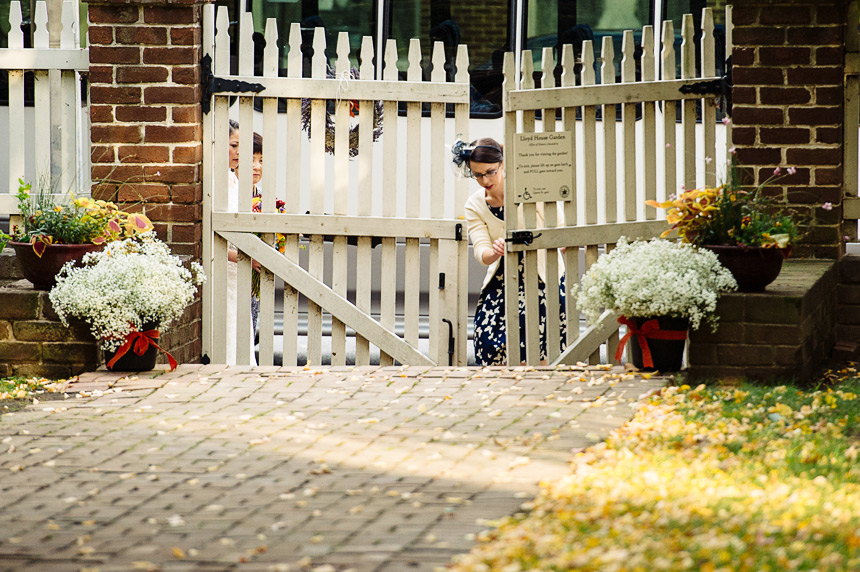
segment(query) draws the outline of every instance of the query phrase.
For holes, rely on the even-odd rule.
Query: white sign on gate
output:
[[[531,133],[517,133],[514,145],[514,153],[516,157],[516,203],[528,203],[570,200],[572,185],[572,140],[570,131],[563,132]]]

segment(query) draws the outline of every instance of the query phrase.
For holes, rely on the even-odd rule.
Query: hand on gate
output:
[[[494,241],[492,246],[493,250],[493,254],[498,258],[502,257],[505,253],[506,246],[504,238],[499,238]]]

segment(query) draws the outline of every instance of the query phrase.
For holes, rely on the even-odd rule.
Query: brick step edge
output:
[[[19,267],[14,250],[7,246],[0,254],[0,281],[16,281],[24,278]]]

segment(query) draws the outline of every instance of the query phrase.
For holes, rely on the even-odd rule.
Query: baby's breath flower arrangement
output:
[[[108,243],[103,250],[87,254],[84,258],[82,267],[64,266],[49,297],[60,319],[66,324],[69,317],[82,319],[90,324],[91,331],[103,350],[114,351],[126,342],[131,334],[141,331],[145,323],[152,329],[162,331],[174,320],[180,316],[196,294],[198,285],[205,280],[202,268],[198,263],[191,263],[191,270],[185,268],[179,258],[171,254],[168,246],[156,238],[152,231],[136,237]]]
[[[687,244],[660,239],[629,242],[623,236],[612,251],[602,256],[589,269],[579,284],[573,290],[579,309],[583,311],[590,322],[595,322],[604,310],[612,310],[625,316],[645,318],[663,316],[689,319],[691,328],[697,329],[704,319],[715,328],[717,319],[715,313],[717,300],[720,292],[735,290],[737,285],[730,272],[721,265],[714,253]]]

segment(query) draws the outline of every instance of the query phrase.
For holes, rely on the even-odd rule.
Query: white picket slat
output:
[[[375,101],[363,102],[359,112],[358,196],[357,205],[357,216],[362,217],[370,216],[372,211],[373,130],[373,120]],[[371,314],[372,292],[372,242],[368,235],[358,237],[355,269],[356,277],[356,308],[367,314]],[[361,53],[360,78],[374,78],[372,38],[365,36],[362,40]],[[368,340],[357,334],[355,344],[355,365],[370,365],[370,349]]]
[[[19,69],[9,69],[8,74],[9,97],[8,102],[8,141],[16,141],[25,130],[24,95],[24,71]],[[18,190],[18,180],[25,178],[25,147],[21,145],[9,145],[9,171],[8,191],[11,196]],[[23,48],[23,35],[21,31],[22,15],[19,0],[13,0],[10,4],[9,22],[10,30],[8,37],[8,43],[10,47]]]
[[[579,283],[579,247],[568,245],[564,252],[565,271],[567,334],[565,345],[577,338],[580,319],[580,313],[576,306],[574,297],[569,294],[575,285]],[[567,228],[577,226],[577,212],[578,200],[576,160],[571,165],[571,192],[568,200],[564,202],[564,223]],[[569,44],[564,46],[562,53],[562,67],[561,84],[565,87],[575,86],[576,79],[574,71],[575,62],[573,46]],[[563,130],[571,133],[571,152],[573,157],[577,157],[576,107],[563,107]]]
[[[716,105],[719,99],[712,97],[701,99],[701,105],[702,111],[701,115],[704,155],[703,159],[705,163],[701,169],[704,175],[704,184],[711,187],[715,187],[717,178],[716,167],[723,154],[717,154],[716,147]],[[715,54],[713,9],[703,7],[701,25],[701,65],[700,69],[702,77],[710,77],[715,75]]]
[[[267,213],[276,213],[276,190],[283,187],[283,182],[277,179],[280,175],[277,166],[281,143],[279,140],[277,126],[278,103],[276,99],[266,98],[262,101],[263,115],[263,131],[262,135],[264,144],[262,183],[262,200],[261,211]],[[272,365],[274,361],[274,322],[275,300],[275,282],[273,273],[266,268],[260,267],[259,308],[258,322],[259,340],[259,365]],[[278,32],[275,19],[269,18],[266,23],[265,34],[266,44],[264,51],[263,73],[267,76],[278,76]],[[263,240],[268,244],[275,244],[276,236],[270,233],[263,236]]]
[[[302,103],[300,99],[287,99],[286,154],[283,158],[286,164],[286,172],[289,178],[284,187],[284,196],[286,213],[299,213],[299,200],[285,200],[290,197],[298,197],[302,159],[301,130],[301,107]],[[298,361],[298,343],[299,293],[293,286],[285,283],[283,298],[283,340],[282,363],[286,365],[296,365]],[[289,48],[287,73],[289,78],[300,78],[302,74],[301,33],[299,23],[293,23],[290,27],[288,39]],[[299,264],[299,233],[285,233],[285,258],[295,264]]]
[[[561,346],[561,329],[560,318],[562,309],[560,305],[559,286],[560,275],[558,250],[553,248],[539,253],[546,257],[546,274],[545,279],[546,291],[546,330],[547,360],[552,361],[558,356]],[[545,47],[542,52],[542,66],[541,87],[550,88],[555,86],[555,78],[554,74],[555,64],[552,48]],[[558,205],[555,201],[543,203],[546,227],[554,227],[558,225]],[[554,132],[556,128],[556,108],[550,108],[542,110],[543,124],[543,132]]]
[[[508,316],[518,316],[518,306],[516,302],[518,294],[517,273],[517,265],[508,262],[516,257],[507,256],[510,250],[508,248],[501,262],[504,266],[505,285],[504,289],[506,321]],[[514,54],[506,51],[503,62],[503,80],[502,91],[505,95],[511,90],[519,88],[520,80]],[[504,145],[506,149],[510,150],[514,148],[518,124],[518,113],[505,108],[505,140]],[[519,328],[507,328],[506,339],[508,363],[513,359],[513,354],[519,356],[520,340],[520,333]],[[509,158],[506,167],[506,189],[516,189],[517,174]],[[514,193],[505,193],[505,212],[509,214],[504,218],[514,217],[518,207],[514,201]],[[508,98],[504,97],[503,102],[507,105]],[[509,227],[506,221],[506,232]]]
[[[637,206],[637,183],[636,154],[637,144],[636,121],[636,103],[625,103],[622,108],[623,185],[623,220],[628,221],[636,219]],[[636,81],[635,72],[634,49],[635,49],[632,30],[626,30],[623,35],[622,48],[621,79],[622,83],[631,83]]]
[[[617,177],[617,110],[615,104],[604,104],[602,108],[603,146],[604,163],[603,168],[604,190],[604,219],[608,224],[617,221],[617,207],[619,191]],[[601,52],[601,83],[605,85],[616,84],[616,79],[614,60],[615,55],[612,36],[603,36]],[[635,111],[632,117],[628,109],[630,104],[623,104],[622,133],[624,137],[623,144],[623,157],[625,161],[630,155],[629,142],[627,138],[634,125]],[[625,164],[625,176],[628,171]]]
[[[406,159],[407,186],[419,188],[422,180],[421,153],[422,103],[408,102],[406,112],[407,135],[406,140],[408,151]],[[404,306],[404,340],[417,346],[419,333],[420,294],[418,280],[404,280],[403,292]],[[420,275],[421,248],[419,240],[411,238],[406,239],[403,275],[409,277],[416,277]],[[411,38],[408,53],[407,82],[422,82],[420,42],[417,38]],[[411,218],[420,216],[420,192],[406,192],[406,217]]]
[[[211,219],[213,190],[213,173],[211,169],[203,169],[202,176],[203,193],[205,198],[202,207],[202,262],[208,279],[204,282],[201,289],[203,319],[201,327],[202,339],[202,355],[215,356],[212,347],[213,326],[212,263],[213,257],[213,236]],[[218,144],[227,147],[223,137],[215,140],[213,130],[213,121],[218,112],[214,111],[202,117],[203,140],[214,144],[204,144],[202,150],[203,161],[204,165],[213,165],[213,150]],[[203,7],[203,40],[202,49],[204,53],[215,54],[215,5],[208,4]],[[225,151],[222,157],[227,156]]]
[[[530,250],[523,253],[525,304],[525,327],[526,358],[528,363],[537,364],[540,360],[539,330],[538,251]],[[521,84],[523,89],[534,89],[534,79],[533,58],[530,50],[525,50],[522,55],[521,66],[522,73]],[[537,227],[537,206],[534,202],[521,205],[524,227],[528,229]],[[506,279],[518,284],[518,260],[516,256],[510,257],[506,255]],[[524,110],[522,119],[523,133],[533,133],[535,129],[535,112]],[[506,323],[514,326],[508,330],[518,328],[518,309],[514,311],[511,305],[506,306]],[[518,223],[517,210],[511,210],[505,219],[509,229],[517,228]],[[508,347],[508,365],[517,365],[520,361],[520,352],[518,348],[512,350]],[[511,296],[514,306],[518,305],[518,295]]]
[[[643,166],[644,182],[644,200],[656,200],[657,184],[657,153],[656,104],[652,102],[642,102],[643,139],[642,146],[644,162]],[[654,81],[656,72],[654,50],[653,26],[644,26],[641,41],[642,55],[641,64],[642,74],[641,81]],[[656,210],[645,206],[645,219],[656,219]],[[636,220],[636,209],[627,209],[627,220]]]
[[[34,113],[34,171],[37,184],[51,182],[51,161],[52,157],[51,132],[51,90],[49,70],[34,70],[34,109],[49,111],[47,112]],[[34,36],[34,48],[46,50],[50,47],[49,43],[47,2],[39,2],[36,7],[36,15],[35,19],[36,29]],[[71,150],[76,152],[76,145]]]
[[[467,363],[468,325],[468,291],[469,287],[467,278],[470,259],[468,252],[468,238],[464,227],[461,227],[463,238],[458,244],[458,256],[457,275],[461,278],[455,281],[457,286],[457,302],[455,334],[456,338],[455,346],[454,363],[461,364]],[[469,102],[454,103],[455,116],[454,121],[455,135],[469,142]],[[456,220],[464,220],[465,205],[469,192],[467,181],[463,178],[457,178],[454,183],[454,216]],[[466,45],[460,45],[457,52],[455,82],[468,86],[469,82],[469,59]]]
[[[396,280],[391,278],[397,276],[396,263],[396,238],[383,238],[380,273],[383,278],[380,285],[380,323],[389,330],[393,330],[395,325],[396,301]],[[383,153],[385,157],[398,157],[398,100],[387,98],[384,102],[384,114]],[[383,196],[382,213],[383,217],[395,217],[397,212],[397,172],[398,160],[388,162],[382,174]],[[398,56],[395,40],[389,39],[386,45],[383,75],[384,80],[393,82],[398,80],[397,60]],[[391,365],[394,360],[380,349],[380,365]]]
[[[691,190],[697,186],[696,177],[696,158],[697,144],[695,131],[697,122],[696,111],[696,100],[684,100],[682,110],[682,116],[684,187]],[[696,78],[695,61],[694,26],[692,14],[684,14],[682,21],[681,69],[682,79]]]
[[[677,155],[678,151],[676,131],[677,102],[666,100],[663,105],[663,130],[664,148],[663,153],[664,175],[664,186],[666,195],[677,193]],[[674,80],[676,75],[674,41],[674,26],[671,20],[663,21],[661,61],[661,75],[663,80]],[[648,210],[652,211],[656,213],[655,209],[649,207]]]

